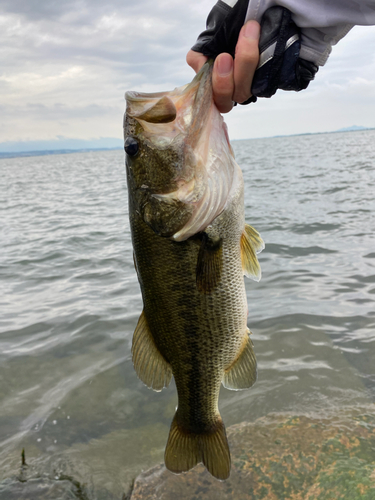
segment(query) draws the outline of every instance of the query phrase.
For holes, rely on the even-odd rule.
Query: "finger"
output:
[[[214,100],[218,110],[222,113],[228,113],[232,108],[234,103],[232,98],[234,90],[233,67],[234,69],[233,59],[231,55],[227,53],[222,53],[215,60],[212,78]]]
[[[187,53],[186,60],[187,64],[194,69],[194,70],[197,74],[198,72],[207,60],[207,57],[200,53],[192,50],[191,50]]]
[[[241,103],[247,100],[251,95],[251,86],[253,78],[259,59],[259,47],[260,25],[255,21],[248,21],[241,30],[236,48],[234,68],[234,86],[235,84],[233,99],[237,102]]]

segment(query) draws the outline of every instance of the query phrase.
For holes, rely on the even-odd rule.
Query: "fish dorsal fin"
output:
[[[248,329],[237,358],[232,365],[226,368],[222,384],[228,389],[237,390],[247,389],[252,386],[255,382],[257,378],[257,364],[252,342],[249,336],[250,331]]]
[[[222,240],[211,228],[207,228],[205,232],[201,233],[201,244],[198,255],[196,270],[196,281],[197,289],[203,293],[211,293],[218,285],[221,278],[223,262],[222,251]]]
[[[133,336],[132,349],[132,358],[135,370],[139,378],[146,385],[156,391],[160,391],[170,383],[172,376],[172,370],[170,365],[164,358],[156,346],[148,325],[144,312],[142,312]]]
[[[241,250],[242,266],[244,275],[257,281],[261,280],[261,270],[256,254],[261,252],[265,246],[263,241],[261,237],[257,231],[249,225],[245,223],[245,227],[241,237]]]
[[[175,106],[172,100],[166,96],[161,97],[156,103],[144,112],[140,114],[135,116],[138,120],[139,119],[143,120],[149,123],[167,123],[171,122],[175,120],[177,115],[177,111]]]

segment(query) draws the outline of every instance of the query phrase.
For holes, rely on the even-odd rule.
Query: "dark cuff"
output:
[[[300,30],[292,20],[291,13],[288,9],[281,7],[272,7],[266,11],[262,18],[261,27],[261,33],[259,45],[260,51],[260,57],[259,64],[253,79],[251,91],[253,95],[260,97],[270,97],[275,94],[278,89],[299,91],[305,89],[318,71],[318,67],[313,63],[299,58],[301,43]]]
[[[203,53],[207,57],[215,58],[221,53],[225,52],[230,53],[234,58],[235,49],[240,31],[244,23],[248,4],[248,0],[238,0],[234,7],[231,7],[222,1],[219,0],[212,9],[207,19],[206,30],[200,34],[196,42],[192,48],[194,51]]]

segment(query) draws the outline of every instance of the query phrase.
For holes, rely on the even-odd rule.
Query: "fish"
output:
[[[124,122],[124,137],[130,225],[132,238],[134,262],[143,298],[143,308],[132,339],[132,360],[137,375],[144,384],[155,391],[161,391],[174,378],[178,395],[178,405],[171,425],[164,458],[166,468],[175,473],[187,472],[201,462],[216,479],[225,480],[230,476],[231,458],[225,428],[218,406],[220,386],[235,390],[250,388],[257,379],[257,363],[247,323],[248,311],[244,275],[259,281],[261,273],[257,255],[265,246],[260,234],[244,221],[244,186],[242,172],[234,158],[225,122],[214,103],[212,85],[212,61],[208,61],[190,83],[168,92],[151,93],[127,92]]]

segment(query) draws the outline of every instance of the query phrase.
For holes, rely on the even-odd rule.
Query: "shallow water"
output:
[[[0,482],[19,474],[22,447],[29,465],[51,477],[67,474],[84,484],[89,498],[120,499],[137,473],[162,461],[169,427],[177,400],[174,385],[158,394],[150,391],[137,379],[130,360],[131,337],[142,308],[141,296],[134,269],[127,212],[127,198],[123,151],[112,151],[0,160],[0,467]],[[219,406],[226,425],[253,420],[273,412],[322,415],[348,407],[366,406],[375,400],[375,200],[375,131],[277,138],[233,142],[237,160],[245,175],[246,221],[260,231],[267,247],[259,257],[263,275],[260,284],[246,280],[249,309],[248,324],[252,331],[258,362],[258,381],[250,391],[234,392],[222,389]]]

